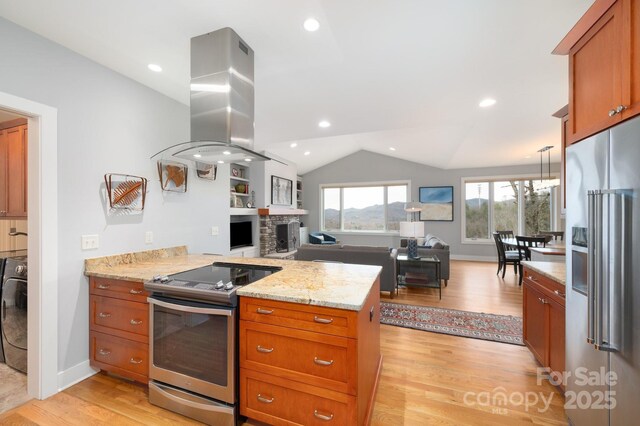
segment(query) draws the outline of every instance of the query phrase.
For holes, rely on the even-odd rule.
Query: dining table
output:
[[[505,247],[505,250],[516,250],[518,244],[516,238],[502,238],[502,242]],[[544,247],[548,248],[561,249],[566,249],[565,241],[552,240],[547,242]]]

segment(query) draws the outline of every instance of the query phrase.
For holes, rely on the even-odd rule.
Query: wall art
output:
[[[271,196],[271,205],[292,205],[292,192],[293,184],[292,180],[272,175],[271,184],[272,195]]]
[[[184,164],[175,162],[159,161],[157,163],[159,176],[162,190],[173,192],[187,192],[187,177],[188,167]]]
[[[110,209],[121,209],[135,211],[140,211],[144,209],[147,186],[147,179],[143,177],[121,174],[108,173],[104,175],[105,184]]]
[[[425,221],[453,221],[454,215],[453,186],[436,186],[432,187],[419,187],[419,202],[422,203],[422,209],[420,212],[420,220]]]

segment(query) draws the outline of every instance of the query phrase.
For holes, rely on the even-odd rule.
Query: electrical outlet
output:
[[[153,242],[153,232],[151,231],[146,231],[145,236],[145,243],[148,244],[152,244]]]
[[[81,240],[81,244],[82,250],[88,250],[97,249],[99,246],[99,236],[97,235],[82,235]]]
[[[219,227],[217,226],[212,226],[211,229],[211,235],[214,236],[220,235],[219,234]]]

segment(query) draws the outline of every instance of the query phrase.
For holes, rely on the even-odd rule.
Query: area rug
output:
[[[381,302],[381,323],[391,325],[458,336],[499,342],[517,345],[524,345],[522,334],[522,318],[513,316],[499,315],[430,307]]]

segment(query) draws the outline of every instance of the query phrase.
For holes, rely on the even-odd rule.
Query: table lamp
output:
[[[402,237],[407,237],[407,256],[414,259],[419,257],[417,251],[417,238],[424,236],[424,222],[400,222],[400,228],[399,232]]]

